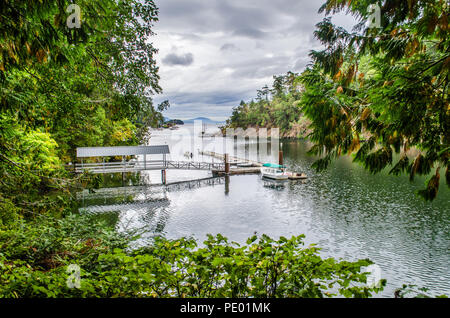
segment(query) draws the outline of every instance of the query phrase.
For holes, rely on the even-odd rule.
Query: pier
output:
[[[228,155],[228,161],[231,165],[246,164],[250,164],[256,167],[262,167],[263,163],[251,160]],[[199,154],[212,157],[225,161],[225,157],[226,155],[214,152],[208,151],[199,151]]]
[[[166,170],[170,169],[187,170],[196,170],[219,171],[226,170],[226,164],[224,163],[181,161],[171,161],[166,158],[170,153],[168,145],[156,145],[154,146],[116,147],[83,147],[77,148],[77,157],[81,162],[76,164],[72,167],[76,173],[89,173],[96,174],[125,173],[155,170],[160,170],[162,183],[166,185]],[[143,159],[137,159],[125,160],[129,156],[134,157],[140,156]],[[120,157],[122,161],[116,161],[110,162],[109,159]],[[95,162],[91,162],[85,163],[86,158],[91,159],[95,158]]]
[[[82,173],[86,172],[94,174],[121,173],[136,172],[152,170],[160,170],[162,174],[162,180],[165,185],[166,177],[166,170],[172,169],[185,170],[203,170],[210,171],[215,175],[230,175],[254,173],[260,173],[261,163],[235,157],[231,157],[212,152],[201,152],[201,154],[221,159],[222,162],[171,161],[166,158],[170,153],[168,145],[157,145],[155,146],[117,147],[85,147],[77,148],[77,156],[82,162],[76,163],[73,168],[76,173]],[[86,158],[102,158],[101,161],[85,163]],[[123,160],[120,161],[109,162],[110,157],[118,157]],[[125,160],[130,156],[141,156],[141,159],[137,159]],[[230,168],[231,165],[241,165],[247,165],[243,167]]]
[[[212,169],[212,173],[216,176],[234,175],[255,174],[260,174],[263,163],[252,160],[237,157],[226,154],[222,154],[214,152],[208,151],[199,151],[199,154],[202,155],[208,156],[222,160],[225,164],[225,169]]]
[[[125,173],[155,170],[160,170],[162,184],[166,185],[166,180],[167,170],[171,169],[186,170],[199,170],[210,171],[216,177],[250,174],[260,174],[263,163],[252,160],[236,157],[209,151],[199,151],[200,154],[214,158],[220,159],[221,162],[172,161],[166,158],[170,153],[168,145],[157,145],[155,146],[117,147],[87,147],[77,148],[77,158],[81,158],[81,163],[77,163],[72,167],[76,173],[108,174],[113,173]],[[83,162],[87,158],[95,158],[96,162]],[[280,166],[282,165],[283,155],[280,150],[279,155]],[[110,158],[118,158],[123,160],[110,162]],[[129,157],[134,157],[133,159],[125,160]],[[100,162],[98,158],[102,158]]]

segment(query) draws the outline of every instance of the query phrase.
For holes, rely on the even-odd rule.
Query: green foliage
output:
[[[408,285],[404,284],[401,288],[396,289],[395,294],[395,298],[447,298],[449,297],[445,295],[433,296],[432,296],[428,294],[427,293],[429,289],[425,287],[419,287],[415,285]]]
[[[315,64],[302,74],[301,79],[306,88],[301,100],[302,110],[312,122],[311,140],[315,143],[312,153],[325,156],[315,165],[323,170],[333,159],[345,154],[355,154],[355,161],[360,163],[372,173],[377,173],[392,165],[391,173],[397,175],[408,172],[412,181],[415,175],[429,175],[426,189],[419,191],[419,195],[430,201],[436,197],[439,187],[439,171],[442,167],[447,170],[450,163],[449,144],[450,117],[448,99],[449,71],[450,71],[448,5],[445,1],[384,1],[381,6],[382,22],[380,28],[370,28],[365,25],[370,13],[366,10],[374,1],[360,1],[328,0],[320,9],[328,14],[346,10],[359,20],[354,33],[349,32],[332,24],[329,18],[318,24],[315,36],[325,46],[324,50],[310,52]],[[410,152],[412,148],[420,152],[413,158]],[[400,158],[394,163],[393,152]],[[437,172],[430,176],[432,168]]]
[[[9,156],[9,159],[17,163],[25,166],[31,169],[41,169],[47,173],[58,169],[61,163],[56,150],[58,146],[49,133],[44,132],[39,129],[35,130],[27,130],[22,126],[17,123],[15,119],[4,115],[0,113],[0,124],[1,130],[0,141],[3,147],[10,150],[6,152]]]
[[[16,207],[12,201],[6,198],[3,198],[0,193],[0,228],[8,227],[12,226],[19,220],[20,214],[20,210]]]
[[[0,196],[2,200],[2,215],[7,215],[9,210],[28,216],[49,212],[61,213],[72,205],[70,190],[79,184],[80,179],[75,179],[65,170],[63,165],[75,161],[75,148],[85,146],[135,145],[146,140],[148,126],[157,126],[163,116],[153,106],[152,95],[160,92],[158,70],[154,56],[156,50],[148,40],[152,33],[153,24],[157,21],[157,9],[153,1],[137,1],[81,0],[76,3],[81,9],[81,28],[70,28],[65,24],[70,13],[65,11],[73,1],[63,0],[15,1],[5,0],[0,3],[0,105]],[[14,210],[10,204],[16,205]]]
[[[156,63],[153,57],[156,51],[146,40],[152,33],[151,29],[156,20],[157,10],[153,2],[128,1],[112,2],[108,0],[84,1],[77,2],[82,14],[81,28],[69,29],[66,25],[66,8],[71,1],[40,1],[40,5],[29,1],[2,1],[2,10],[4,17],[1,21],[2,36],[0,44],[0,111],[14,118],[24,126],[48,131],[60,146],[60,157],[67,162],[75,159],[75,148],[81,146],[100,146],[109,144],[115,139],[108,139],[108,129],[127,119],[143,131],[132,130],[139,138],[132,138],[134,144],[144,137],[143,133],[149,125],[157,125],[160,115],[153,107],[151,95],[160,92]]]
[[[54,218],[47,215],[41,215],[27,222],[22,221],[13,226],[0,230],[0,239],[1,253],[6,259],[23,262],[35,270],[47,271],[75,262],[87,269],[91,269],[91,262],[95,261],[100,254],[111,251],[115,248],[126,248],[129,239],[126,235],[117,233],[100,221],[93,221],[92,217],[71,214],[62,218]]]
[[[0,202],[0,213],[3,219],[15,218],[14,215],[34,214],[50,210],[52,205],[59,212],[67,206],[63,203],[64,199],[56,199],[52,195],[53,191],[62,189],[66,183],[63,178],[68,175],[61,165],[61,161],[57,155],[57,144],[50,134],[39,129],[33,130],[18,124],[14,118],[0,114],[0,146],[3,150],[0,154]],[[67,193],[68,187],[57,196],[61,198]]]
[[[383,288],[369,287],[365,283],[367,274],[360,270],[372,262],[365,260],[352,262],[323,259],[319,256],[319,249],[314,246],[303,247],[303,236],[274,240],[266,236],[250,238],[243,247],[219,235],[209,237],[200,248],[193,239],[168,240],[158,237],[150,247],[127,251],[124,237],[106,229],[104,225],[91,222],[87,216],[70,216],[64,219],[56,221],[42,218],[34,224],[22,224],[21,231],[0,231],[1,252],[0,257],[0,296],[7,297],[259,297],[330,297],[338,294],[347,297],[369,297]],[[81,288],[68,288],[67,283],[69,275],[66,268],[70,264],[78,264],[81,269]]]
[[[0,230],[0,244],[1,248],[0,257],[0,297],[60,297],[73,295],[66,284],[68,274],[66,270],[68,264],[79,264],[85,270],[95,272],[97,261],[100,255],[111,252],[117,248],[125,248],[129,241],[129,237],[115,232],[113,228],[109,228],[103,223],[93,220],[88,216],[70,215],[61,219],[40,216],[33,221],[21,222],[15,226],[11,226],[7,229]]]

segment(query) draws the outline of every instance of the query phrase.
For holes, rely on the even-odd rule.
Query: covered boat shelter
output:
[[[81,147],[77,148],[77,158],[81,159],[81,163],[77,163],[75,166],[75,171],[79,173],[87,171],[94,173],[132,172],[146,170],[163,170],[167,169],[168,165],[167,157],[170,153],[168,145],[156,145],[152,146],[129,146],[107,147]],[[102,162],[87,163],[83,161],[88,158],[102,158]],[[121,161],[108,162],[110,157],[122,157]],[[137,157],[130,160],[125,159],[130,156]]]

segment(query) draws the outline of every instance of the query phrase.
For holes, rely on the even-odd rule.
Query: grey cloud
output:
[[[248,100],[256,96],[256,90],[267,84],[272,84],[272,76],[284,74],[288,71],[301,73],[310,61],[309,52],[321,48],[321,44],[313,37],[314,26],[323,19],[324,15],[318,14],[318,10],[325,0],[188,0],[154,0],[160,9],[159,20],[155,25],[154,30],[157,36],[150,38],[159,50],[161,83],[165,94],[156,97],[155,101],[169,99],[172,105],[166,116],[173,118],[191,118],[203,115],[207,117],[226,117],[230,115],[232,107],[238,105],[240,100]],[[351,25],[353,17],[340,17],[339,22],[346,21]],[[176,68],[172,66],[189,66],[189,68]]]
[[[187,53],[183,55],[178,55],[174,53],[170,53],[165,57],[162,60],[163,63],[167,65],[177,65],[188,66],[192,64],[194,59],[193,58],[193,54],[191,53]]]
[[[228,115],[229,109],[239,104],[240,100],[236,100],[233,104],[227,105],[208,104],[200,103],[195,102],[190,104],[176,105],[177,104],[172,105],[168,111],[164,112],[164,116],[183,120],[191,119],[197,117],[207,117],[211,119],[216,120],[223,121],[227,119]]]
[[[296,62],[293,68],[293,71],[298,71],[303,69],[308,65],[309,61],[309,59],[307,58],[299,58]]]
[[[231,29],[239,28],[246,29],[250,28],[253,29],[263,29],[272,27],[275,22],[270,13],[271,9],[270,6],[261,5],[261,1],[226,1],[218,0],[216,6],[218,11],[223,13],[221,17],[222,28]]]
[[[238,66],[235,66],[236,70],[232,75],[238,78],[259,79],[272,77],[274,75],[285,73],[292,68],[292,58],[285,56],[276,56],[278,57],[268,58],[262,57],[253,61],[248,61]],[[254,90],[256,91],[259,87]]]
[[[223,51],[237,51],[241,50],[235,45],[231,43],[225,43],[225,44],[221,46],[220,50]]]
[[[252,28],[248,27],[249,28],[243,28],[235,30],[233,33],[234,36],[242,36],[255,39],[261,39],[265,37],[266,37],[266,32]]]
[[[220,105],[233,103],[237,100],[237,96],[244,94],[244,95],[249,93],[248,91],[240,89],[230,91],[212,91],[206,92],[202,91],[194,92],[175,92],[169,96],[171,103],[179,105],[184,105],[193,103],[206,104],[215,104]]]

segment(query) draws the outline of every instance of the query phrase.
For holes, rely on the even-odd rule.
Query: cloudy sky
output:
[[[274,75],[284,74],[288,71],[301,72],[310,61],[308,54],[311,49],[320,49],[320,45],[313,37],[314,26],[325,17],[317,13],[318,9],[324,1],[320,0],[154,0],[159,8],[159,19],[154,28],[156,35],[151,40],[155,47],[159,49],[157,60],[160,67],[161,85],[164,93],[155,97],[155,104],[168,99],[171,105],[170,109],[163,114],[167,117],[181,119],[188,119],[202,116],[217,120],[225,120],[231,113],[232,108],[238,105],[241,100],[247,101],[256,96],[256,91],[266,84],[270,86]],[[332,18],[334,22],[349,29],[354,23],[353,17],[341,15]]]

